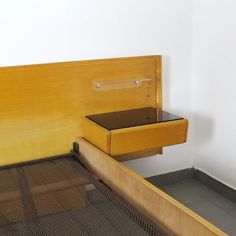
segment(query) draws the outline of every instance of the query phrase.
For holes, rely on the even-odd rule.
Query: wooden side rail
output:
[[[197,236],[227,235],[225,233],[174,199],[165,193],[125,166],[121,163],[118,162],[111,157],[82,138],[78,138],[77,141],[80,147],[80,152],[83,160],[87,167],[124,199],[145,215],[156,224],[163,227],[170,235]]]

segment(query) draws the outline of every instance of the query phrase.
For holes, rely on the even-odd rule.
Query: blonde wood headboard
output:
[[[147,56],[145,57],[136,57],[70,62],[55,63],[35,65],[8,67],[4,67],[0,68],[0,165],[2,166],[67,153],[70,151],[73,141],[77,137],[82,135],[81,130],[81,120],[84,115],[152,106],[162,108],[161,80],[161,56]],[[102,81],[128,80],[142,77],[152,78],[152,80],[144,82],[141,87],[102,91],[98,91],[94,90],[91,81],[97,80]]]

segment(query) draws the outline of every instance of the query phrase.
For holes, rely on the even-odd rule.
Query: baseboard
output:
[[[210,176],[203,172],[197,169],[191,168],[187,169],[185,169],[168,173],[154,176],[146,178],[149,182],[153,183],[156,186],[161,187],[166,185],[173,184],[180,182],[185,179],[189,178],[193,178],[197,180],[209,188],[215,191],[231,201],[236,202],[236,190],[226,185]]]
[[[195,176],[194,175],[195,169],[193,168],[187,168],[189,169],[185,169],[168,173],[163,174],[150,177],[146,178],[147,180],[155,185],[160,187],[163,186],[176,183],[181,181],[187,178],[191,178]]]
[[[195,169],[194,172],[194,178],[195,178],[208,187],[212,189],[226,198],[234,202],[236,202],[236,190],[235,190],[221,182],[217,180],[203,172],[197,169]]]

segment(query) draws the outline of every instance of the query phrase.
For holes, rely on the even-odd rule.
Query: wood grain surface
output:
[[[82,138],[78,138],[77,141],[79,145],[82,160],[90,170],[90,171],[94,173],[118,194],[151,220],[157,225],[160,226],[171,235],[192,236],[225,236],[226,234],[218,228],[207,221],[161,190],[147,181],[143,178],[122,164],[118,162],[111,157]]]
[[[84,115],[146,107],[157,107],[157,98],[159,104],[161,104],[160,95],[156,92],[161,90],[157,87],[157,73],[160,85],[160,69],[161,56],[148,56],[146,57],[138,57],[111,59],[85,61],[43,64],[0,68],[0,166],[37,159],[67,153],[70,151],[74,138],[82,135],[81,123]],[[146,81],[140,87],[121,89],[116,89],[105,91],[98,91],[93,89],[92,81],[115,81],[136,79],[137,78],[152,78],[152,80]]]

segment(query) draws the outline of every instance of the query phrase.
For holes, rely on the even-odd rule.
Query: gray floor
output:
[[[162,189],[170,195],[209,221],[230,235],[236,236],[236,203],[229,200],[222,196],[216,192],[210,189],[197,180],[193,178],[189,178],[173,184],[167,185],[160,187]]]

